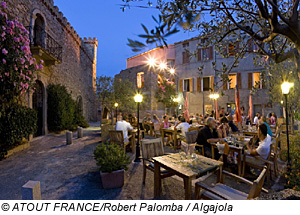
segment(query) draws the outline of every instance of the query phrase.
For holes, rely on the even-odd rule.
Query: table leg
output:
[[[217,181],[218,183],[222,182],[222,166],[223,165],[219,166],[219,172],[217,174]]]
[[[192,199],[192,182],[190,178],[184,178],[184,182],[185,194],[185,200],[189,200]]]
[[[173,138],[174,148],[176,151],[178,143],[177,140],[177,132],[173,132],[175,133],[171,133],[173,134]]]
[[[154,126],[150,125],[150,135],[153,136],[153,127]]]
[[[161,132],[163,147],[165,145],[164,140],[165,139],[164,136],[165,136],[164,132],[165,134],[164,130],[161,130]]]
[[[158,198],[160,197],[161,189],[161,182],[160,171],[160,167],[159,163],[155,161],[154,164],[154,198]]]
[[[242,152],[241,151],[243,150],[239,150],[238,155],[238,174],[240,177],[242,173],[241,172],[242,164],[242,160],[241,162],[242,158]]]

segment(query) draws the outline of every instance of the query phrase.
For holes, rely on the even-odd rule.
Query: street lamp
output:
[[[217,99],[219,98],[219,94],[217,93],[212,93],[214,94],[210,94],[209,97],[215,101],[215,119],[217,119]]]
[[[287,139],[288,159],[288,168],[290,168],[291,162],[290,163],[289,148],[289,139],[288,122],[288,112],[287,101],[288,103],[287,98],[287,96],[289,93],[290,88],[294,86],[294,83],[285,82],[281,85],[282,93],[284,94],[285,100],[285,104],[286,120],[286,127]]]
[[[178,105],[180,101],[181,100],[177,97],[174,97],[173,100],[173,102],[177,103],[176,107],[177,113],[176,112],[178,118]]]
[[[115,103],[114,105],[116,109],[116,124],[117,122],[117,113],[118,103]]]
[[[136,145],[136,157],[134,161],[134,162],[138,162],[142,161],[140,159],[140,147],[139,142],[140,136],[140,132],[139,117],[139,105],[142,101],[143,100],[143,96],[140,94],[136,94],[138,95],[135,95],[134,99],[137,104],[137,117],[138,133],[138,139]]]

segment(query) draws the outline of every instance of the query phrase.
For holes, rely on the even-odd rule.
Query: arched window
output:
[[[44,39],[45,37],[45,22],[43,17],[39,14],[37,14],[36,17],[34,25],[34,30],[33,39],[34,45],[44,47],[45,45]]]

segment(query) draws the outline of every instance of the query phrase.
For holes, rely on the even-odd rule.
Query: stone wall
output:
[[[32,30],[35,24],[35,20],[38,15],[42,17],[44,21],[44,29],[62,48],[62,61],[50,62],[45,61],[44,70],[38,74],[38,78],[43,84],[46,89],[49,84],[59,84],[64,85],[75,100],[81,97],[82,101],[83,113],[87,120],[96,120],[97,116],[95,91],[96,69],[96,59],[98,42],[96,38],[88,38],[81,39],[77,33],[68,21],[54,4],[52,0],[6,0],[8,13],[11,17],[16,18],[25,26],[31,27],[30,35],[33,35]],[[38,60],[43,59],[43,57],[38,55],[33,56]],[[29,98],[29,106],[31,106],[31,98]],[[44,113],[47,110],[45,102]]]

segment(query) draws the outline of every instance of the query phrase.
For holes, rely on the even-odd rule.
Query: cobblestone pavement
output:
[[[122,188],[107,190],[103,190],[97,166],[93,156],[93,152],[100,139],[98,123],[93,123],[89,128],[84,130],[84,138],[78,139],[75,131],[72,145],[66,145],[65,134],[56,135],[52,134],[36,138],[31,143],[31,147],[8,158],[0,162],[0,199],[15,200],[21,199],[21,187],[29,180],[41,181],[41,185],[42,199],[61,200],[103,200],[122,199],[124,200],[153,199],[153,188],[154,184],[153,177],[153,173],[148,171],[145,185],[142,184],[142,163],[136,163],[132,162],[129,166],[129,170],[125,172],[125,183]],[[184,192],[183,181],[179,178],[175,176],[163,180],[162,185],[162,192],[161,199],[173,200],[174,199],[184,199]],[[214,183],[216,179],[214,174],[208,177],[198,179],[203,180],[208,184]],[[246,185],[228,181],[247,193]],[[172,152],[172,148],[166,148],[166,152]],[[131,157],[134,161],[134,154],[128,153]]]

